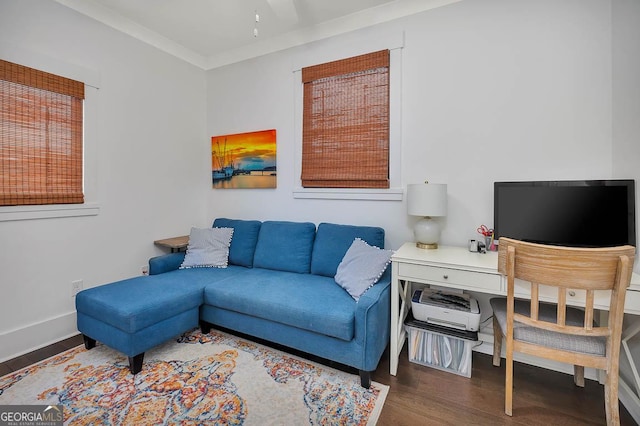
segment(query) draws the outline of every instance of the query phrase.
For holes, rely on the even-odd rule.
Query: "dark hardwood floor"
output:
[[[492,366],[492,356],[472,352],[472,377],[468,378],[409,362],[405,344],[400,360],[397,376],[390,376],[388,350],[371,379],[390,386],[389,392],[378,425],[554,425],[606,425],[603,386],[592,380],[585,380],[585,388],[575,387],[572,376],[525,364],[514,363],[514,387],[513,418],[504,414],[504,358],[500,368]],[[637,425],[621,403],[620,405],[621,425]]]
[[[400,361],[397,376],[390,376],[388,350],[384,355],[377,369],[372,376],[372,380],[391,386],[379,420],[378,425],[512,425],[602,425],[606,423],[605,419],[603,387],[593,380],[586,380],[585,388],[575,387],[572,376],[516,362],[514,369],[514,393],[513,418],[504,415],[504,366],[492,367],[491,356],[474,352],[472,378],[466,378],[409,362],[405,345]],[[81,344],[83,338],[76,336],[0,364],[0,377]],[[620,405],[621,425],[637,425],[624,407]]]

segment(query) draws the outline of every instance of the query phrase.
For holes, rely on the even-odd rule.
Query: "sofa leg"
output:
[[[369,371],[359,370],[359,373],[361,382],[361,386],[367,389],[369,389],[371,385],[371,375]]]
[[[140,372],[142,368],[143,362],[144,352],[129,358],[129,364],[131,373],[134,375]]]
[[[202,333],[204,334],[208,334],[210,331],[213,325],[205,321],[200,321],[200,328]]]
[[[85,348],[88,350],[89,350],[95,347],[96,345],[96,340],[89,337],[83,334],[83,339]]]

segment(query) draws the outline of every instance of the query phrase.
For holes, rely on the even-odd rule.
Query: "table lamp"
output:
[[[409,215],[420,216],[424,217],[414,225],[414,234],[416,242],[416,246],[423,249],[437,249],[440,236],[441,228],[438,222],[431,217],[446,216],[447,210],[447,184],[431,184],[427,182],[423,184],[411,184],[407,185],[407,210]]]

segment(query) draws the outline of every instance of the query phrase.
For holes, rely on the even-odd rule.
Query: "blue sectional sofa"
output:
[[[149,260],[149,276],[133,278],[81,291],[76,298],[78,330],[83,334],[87,349],[95,346],[96,340],[128,355],[132,374],[141,371],[144,352],[163,342],[200,325],[205,334],[214,325],[233,330],[289,347],[358,369],[363,387],[370,387],[370,372],[375,370],[389,340],[390,314],[390,272],[388,267],[376,284],[363,293],[357,301],[334,280],[338,266],[356,237],[381,249],[385,245],[383,228],[322,223],[317,228],[313,223],[272,221],[263,222],[220,218],[215,220],[213,227],[234,228],[226,268],[198,268],[180,269],[186,253],[172,253]]]

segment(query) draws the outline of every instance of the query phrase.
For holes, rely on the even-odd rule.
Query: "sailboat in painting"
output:
[[[221,150],[219,141],[217,141],[217,150],[212,152],[212,158],[215,163],[216,168],[212,170],[212,177],[213,181],[228,179],[232,177],[234,173],[233,159],[227,155],[226,146],[226,139],[225,137],[224,146],[222,150]]]

